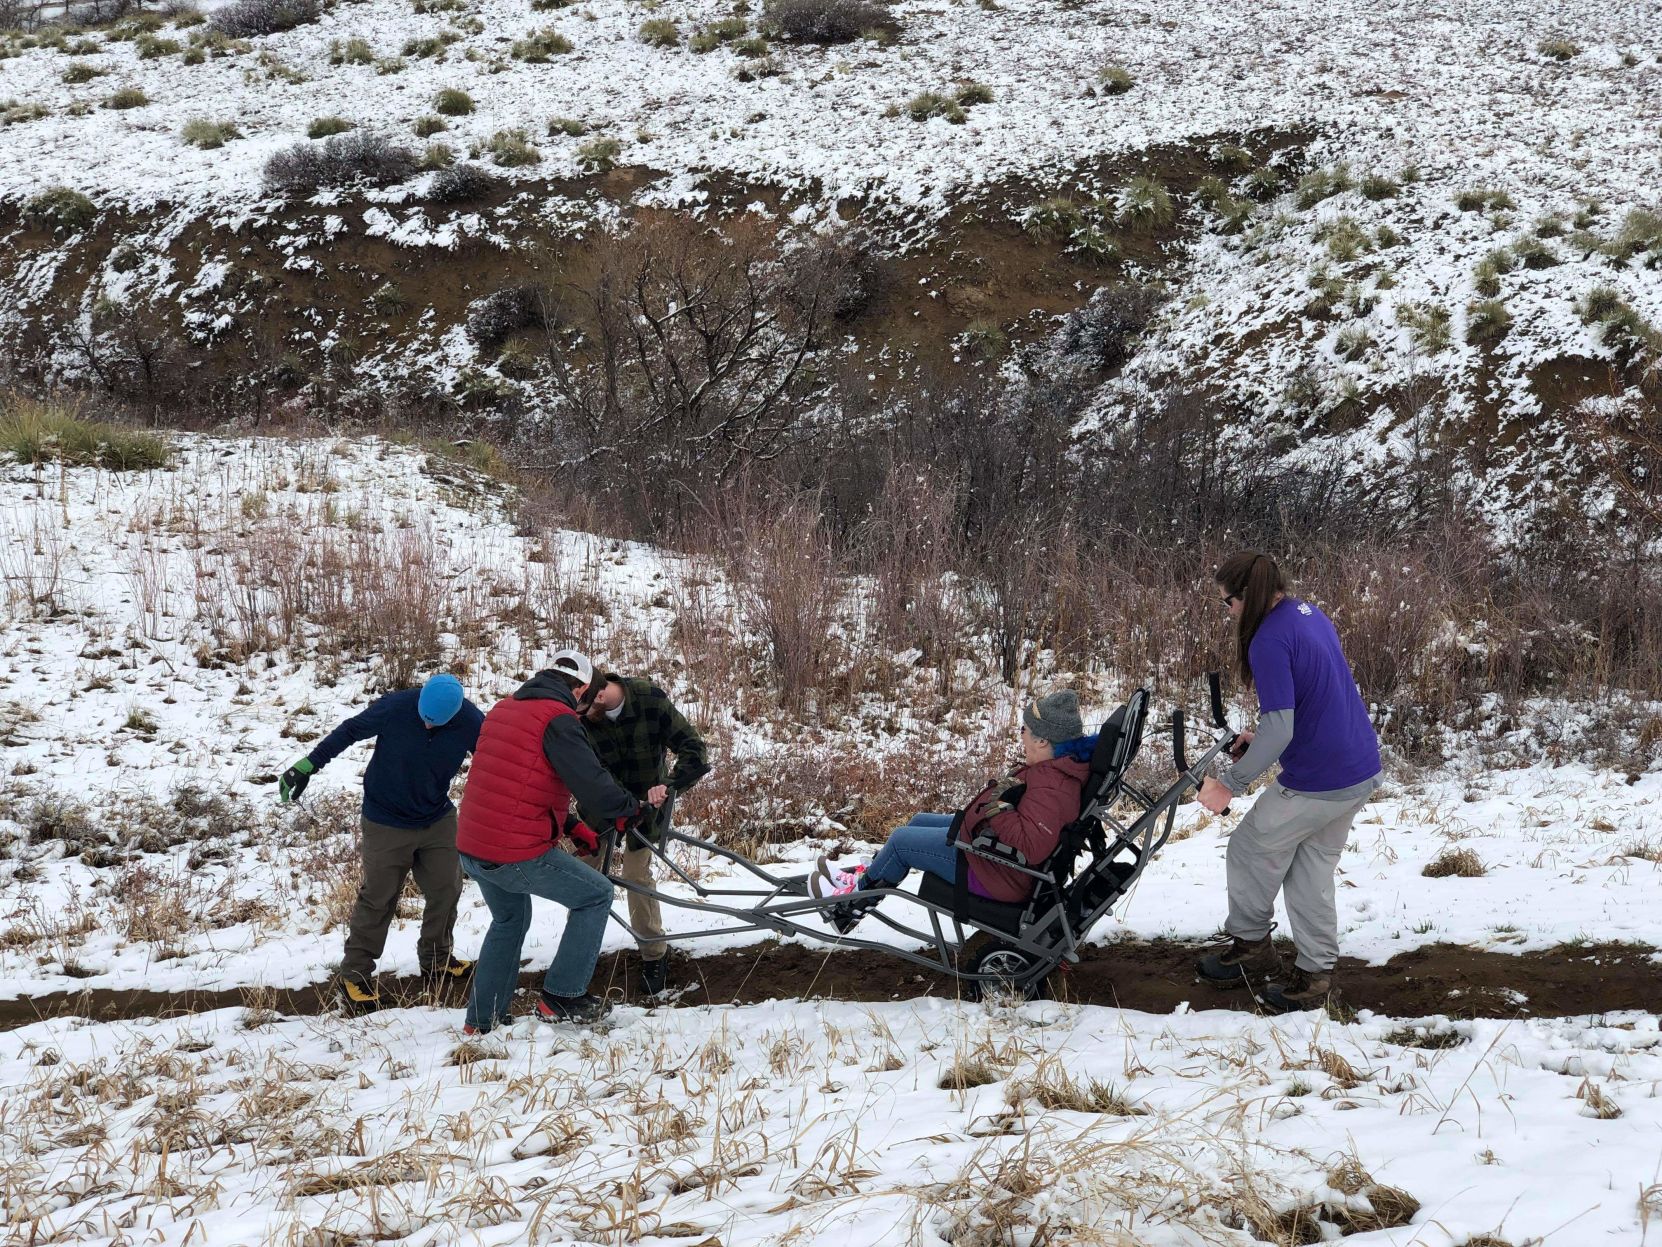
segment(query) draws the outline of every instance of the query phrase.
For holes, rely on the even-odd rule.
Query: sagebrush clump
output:
[[[877,36],[882,41],[890,41],[898,32],[898,23],[888,9],[869,0],[768,0],[763,9],[763,24],[777,36],[793,42],[826,45],[848,43],[867,36]]]
[[[246,39],[272,34],[317,21],[322,10],[318,0],[235,0],[235,2],[214,12],[208,22],[214,29],[231,38]]]
[[[313,118],[307,129],[307,138],[314,140],[318,140],[345,133],[355,129],[357,125],[348,119],[336,116]]]
[[[555,56],[570,53],[573,49],[573,43],[553,27],[547,27],[534,31],[524,38],[515,41],[511,46],[510,55],[515,59],[530,63],[547,63]]]
[[[540,152],[523,129],[509,129],[496,132],[487,143],[485,149],[496,164],[502,167],[522,167],[537,163],[542,159]]]
[[[149,98],[140,87],[124,87],[114,92],[104,100],[104,107],[113,110],[128,110],[146,105],[150,102]]]
[[[307,190],[348,185],[357,182],[379,185],[403,181],[416,170],[417,158],[414,152],[375,132],[355,130],[327,138],[324,142],[305,141],[272,156],[265,166],[264,175],[266,187],[276,190]]]
[[[455,88],[445,88],[436,94],[433,101],[433,108],[436,113],[446,116],[463,116],[471,114],[474,110],[474,103],[468,92]]]
[[[614,168],[621,154],[621,142],[615,138],[609,137],[602,137],[593,139],[579,147],[576,154],[579,164],[586,170],[592,173],[604,173]]]
[[[180,135],[186,144],[205,150],[212,150],[223,147],[225,143],[243,137],[237,127],[231,122],[205,119],[193,119],[185,124]]]
[[[1128,180],[1115,196],[1116,220],[1122,227],[1138,231],[1153,230],[1168,227],[1175,218],[1175,209],[1171,195],[1161,182],[1151,177],[1140,175]]]
[[[680,40],[680,33],[678,25],[674,20],[665,18],[652,18],[642,23],[637,32],[640,41],[650,46],[661,48],[672,48],[678,45]]]
[[[36,229],[46,229],[59,236],[78,233],[89,227],[96,218],[96,210],[91,200],[85,195],[65,187],[54,187],[38,193],[24,204],[24,220]]]
[[[1117,95],[1129,92],[1135,84],[1135,79],[1124,66],[1112,64],[1101,68],[1098,77],[1098,88],[1101,93],[1107,95]]]

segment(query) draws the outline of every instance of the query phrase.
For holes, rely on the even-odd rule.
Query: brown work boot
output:
[[[1330,971],[1307,971],[1295,966],[1287,981],[1270,985],[1259,999],[1266,1012],[1282,1013],[1320,1008],[1324,1006],[1332,990],[1332,975]]]
[[[1197,972],[1201,981],[1223,988],[1265,983],[1281,974],[1280,956],[1273,945],[1271,935],[1267,934],[1261,940],[1251,941],[1233,936],[1227,945],[1201,959],[1197,964]]]

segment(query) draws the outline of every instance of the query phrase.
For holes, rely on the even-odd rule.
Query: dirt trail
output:
[[[1399,1018],[1432,1015],[1510,1017],[1581,1015],[1628,1009],[1653,1010],[1662,999],[1662,969],[1650,949],[1630,945],[1568,946],[1541,953],[1514,955],[1439,944],[1404,953],[1382,967],[1344,960],[1338,973],[1343,1004]],[[676,1002],[682,1007],[799,998],[865,1001],[958,996],[953,980],[886,956],[769,943],[736,952],[677,961],[676,982],[687,986]],[[1195,946],[1170,942],[1129,942],[1087,949],[1080,964],[1052,978],[1054,993],[1062,999],[1166,1014],[1186,1001],[1192,1008],[1251,1007],[1248,996],[1197,984],[1192,974]],[[105,1020],[178,1015],[234,1006],[268,1007],[286,1015],[314,1015],[335,1008],[328,984],[292,990],[244,989],[184,993],[93,990],[0,1002],[0,1029],[11,1029],[48,1017],[71,1015]],[[593,989],[629,995],[634,958],[620,954],[602,958]],[[382,997],[394,1004],[418,1004],[425,1000],[419,979],[382,979]],[[460,1007],[464,991],[453,987],[443,999]],[[527,974],[522,982],[534,987],[538,975]]]

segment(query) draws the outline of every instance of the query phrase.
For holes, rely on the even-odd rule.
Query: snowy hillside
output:
[[[933,671],[914,667],[888,698],[871,693],[809,721],[772,705],[761,673],[723,669],[717,634],[753,635],[761,626],[724,565],[517,520],[514,494],[448,457],[377,441],[183,438],[168,469],[113,473],[94,468],[8,466],[0,490],[0,561],[9,597],[0,637],[0,722],[6,747],[0,782],[0,999],[81,988],[174,990],[304,986],[329,979],[353,893],[357,783],[369,751],[357,748],[320,775],[297,811],[277,807],[273,777],[380,687],[448,667],[488,706],[564,644],[582,644],[622,670],[647,672],[669,687],[713,742],[716,771],[680,808],[688,827],[791,868],[838,844],[852,856],[918,808],[949,808],[970,797],[1010,747],[1013,691],[991,671],[966,672],[954,698],[940,701]],[[1571,942],[1657,944],[1654,898],[1662,846],[1662,777],[1649,750],[1630,777],[1545,755],[1534,768],[1496,770],[1466,744],[1428,776],[1399,768],[1361,817],[1341,864],[1340,923],[1347,954],[1375,962],[1440,942],[1520,954]],[[1224,822],[1187,808],[1174,841],[1097,938],[1204,938],[1222,919]],[[1130,690],[1059,672],[1035,676],[1078,686],[1094,722]],[[384,969],[414,970],[416,922],[395,925]],[[477,945],[489,917],[470,889],[457,932],[463,948]],[[1151,730],[1142,763],[1162,786],[1171,772],[1167,739]],[[1464,850],[1482,875],[1424,878],[1432,860]],[[533,929],[526,956],[551,953],[561,928],[557,910]],[[694,940],[692,953],[730,949],[754,936]],[[711,930],[711,916],[678,913],[681,930]],[[1513,750],[1574,751],[1569,729],[1554,743]],[[686,866],[713,877],[717,865],[687,853]],[[615,928],[608,949],[629,943]]]
[[[110,385],[110,358],[124,351],[199,358],[208,375],[231,364],[323,401],[317,377],[339,350],[365,387],[417,379],[487,412],[549,401],[534,359],[462,333],[458,288],[477,296],[522,279],[528,255],[648,206],[764,218],[785,235],[867,228],[879,249],[925,256],[895,275],[903,306],[851,333],[851,344],[886,373],[900,356],[1041,336],[1099,284],[1151,284],[1168,300],[1085,422],[1104,438],[1175,379],[1201,387],[1247,415],[1225,438],[1374,476],[1424,454],[1428,438],[1460,448],[1477,497],[1497,523],[1550,502],[1551,483],[1587,472],[1583,403],[1643,403],[1662,352],[1661,50],[1642,6],[1489,2],[1461,6],[1209,3],[1172,9],[1101,1],[892,5],[867,37],[821,46],[780,37],[770,16],[743,5],[364,0],[287,30],[234,42],[198,24],[12,42],[0,68],[0,98],[13,100],[0,153],[0,199],[13,210],[0,330],[20,368]],[[279,190],[266,166],[284,152],[311,172],[331,142],[382,144],[313,190]],[[151,316],[167,349],[120,344]],[[483,179],[429,171],[456,161],[482,169]]]

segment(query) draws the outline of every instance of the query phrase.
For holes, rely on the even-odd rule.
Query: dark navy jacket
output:
[[[454,810],[448,790],[466,755],[476,747],[484,714],[467,699],[447,724],[432,730],[423,725],[418,712],[419,688],[388,693],[334,729],[307,755],[319,770],[353,743],[372,738],[377,742],[364,777],[363,816],[373,822],[404,829],[420,829],[434,824]]]

